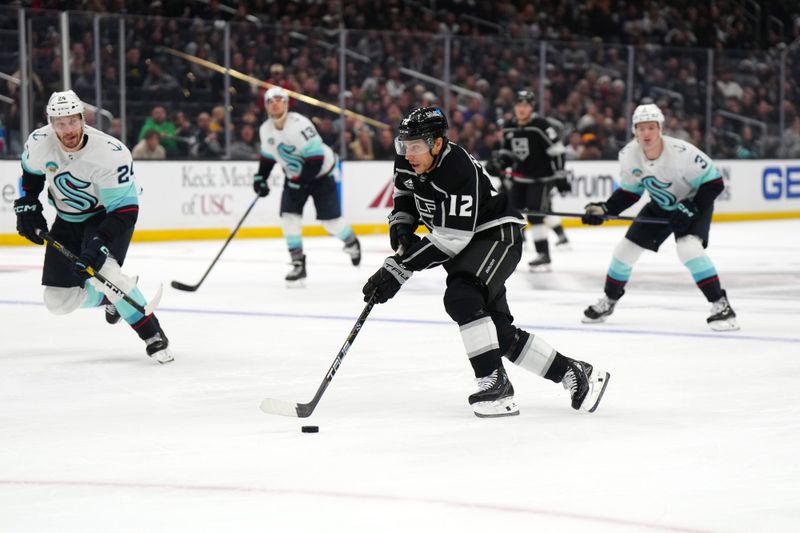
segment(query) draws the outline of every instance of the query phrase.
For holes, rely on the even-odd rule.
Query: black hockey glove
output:
[[[42,205],[37,198],[25,196],[14,201],[14,208],[17,218],[17,223],[16,227],[19,234],[32,242],[40,245],[44,244],[44,240],[37,235],[37,230],[48,231],[47,223],[42,213]]]
[[[376,303],[384,303],[396,295],[400,288],[411,276],[413,272],[401,266],[396,256],[391,256],[386,259],[382,267],[368,279],[362,290],[365,302],[369,300],[373,295]]]
[[[401,246],[405,251],[421,239],[414,233],[419,222],[411,215],[401,211],[389,215],[390,244],[393,251],[397,251]]]
[[[556,178],[554,182],[555,187],[559,193],[564,194],[568,193],[572,191],[572,187],[567,177],[566,172],[562,171],[558,171],[555,176]]]
[[[598,203],[594,202],[586,205],[585,208],[585,213],[581,218],[582,224],[595,225],[601,225],[605,220],[605,216],[607,213],[607,207],[604,201]]]
[[[689,229],[692,223],[695,219],[695,215],[698,213],[698,209],[692,200],[686,199],[677,204],[677,208],[672,213],[670,219],[670,224],[675,232],[683,232]]]
[[[254,192],[261,197],[265,197],[269,195],[270,189],[268,182],[268,176],[258,175],[254,176],[253,186]]]
[[[92,268],[94,272],[98,272],[104,264],[109,254],[109,251],[103,240],[99,237],[95,236],[84,246],[77,260],[73,265],[74,273],[81,279],[87,279],[92,276],[87,272],[88,268]]]

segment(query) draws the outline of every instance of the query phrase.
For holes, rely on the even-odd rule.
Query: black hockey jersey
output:
[[[394,170],[394,213],[401,212],[408,213],[428,228],[431,233],[405,251],[402,262],[405,267],[414,271],[427,269],[445,263],[460,253],[469,243],[475,234],[509,222],[525,226],[525,221],[517,210],[512,208],[505,194],[498,194],[494,189],[488,176],[481,165],[463,148],[450,141],[444,148],[440,158],[433,168],[426,174],[418,175],[404,157],[396,156]]]
[[[537,180],[554,176],[564,169],[565,155],[565,150],[558,127],[543,117],[534,115],[528,123],[523,126],[519,125],[516,120],[512,121],[502,131],[503,140],[502,147],[512,152],[516,161],[512,174],[512,180],[524,183],[531,183]]]

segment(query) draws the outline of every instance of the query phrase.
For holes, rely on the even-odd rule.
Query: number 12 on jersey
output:
[[[450,205],[448,215],[451,216],[459,216],[466,217],[472,215],[473,197],[469,195],[450,195]]]

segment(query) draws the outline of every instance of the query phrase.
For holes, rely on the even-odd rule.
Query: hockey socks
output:
[[[723,293],[718,275],[714,266],[709,257],[705,255],[691,259],[684,264],[691,274],[697,286],[703,293],[709,302],[714,302],[723,297]]]

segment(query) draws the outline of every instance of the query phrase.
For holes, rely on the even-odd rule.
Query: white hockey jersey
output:
[[[664,210],[673,211],[681,200],[692,199],[701,185],[721,177],[710,157],[690,143],[668,136],[662,136],[663,150],[659,158],[652,160],[647,159],[637,140],[632,140],[618,153],[621,169],[620,186],[625,190],[641,196],[646,189],[653,200]]]
[[[58,217],[71,222],[81,222],[102,211],[111,212],[123,207],[138,205],[138,194],[134,179],[133,163],[130,151],[122,142],[92,127],[84,126],[84,133],[87,138],[84,147],[75,152],[64,151],[52,127],[48,125],[34,131],[27,139],[21,161],[24,170],[32,174],[45,176],[49,201],[56,208]]]
[[[326,176],[332,172],[336,163],[336,158],[331,148],[323,142],[312,122],[301,114],[294,112],[289,112],[282,131],[277,129],[273,120],[269,119],[262,124],[259,131],[261,144],[261,156],[279,163],[288,179],[300,175],[306,162],[313,159],[322,159],[322,167],[316,177]]]

